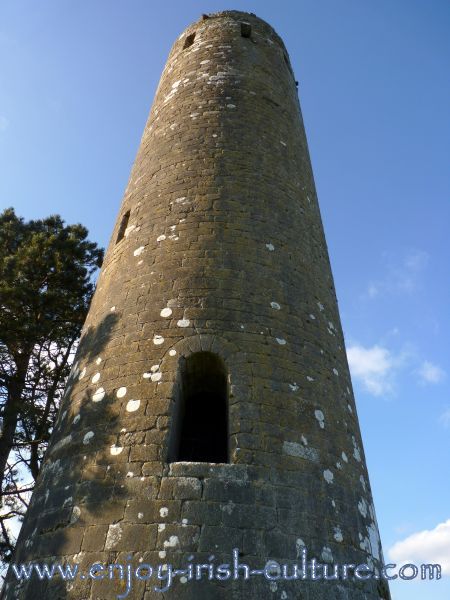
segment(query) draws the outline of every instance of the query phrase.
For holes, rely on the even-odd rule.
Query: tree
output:
[[[15,214],[14,209],[10,208],[0,214],[0,464],[1,500],[0,513],[0,560],[6,562],[11,558],[15,541],[8,525],[12,519],[23,519],[31,492],[34,486],[53,426],[77,340],[86,316],[94,288],[91,277],[102,262],[103,250],[87,239],[88,230],[80,224],[66,225],[60,216],[52,215],[45,219],[26,222]]]

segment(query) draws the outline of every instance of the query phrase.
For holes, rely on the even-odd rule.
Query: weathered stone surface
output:
[[[240,561],[263,569],[269,557],[292,565],[304,545],[319,560],[379,566],[382,557],[332,277],[293,74],[283,42],[269,25],[251,14],[228,10],[202,19],[185,30],[171,50],[141,142],[100,276],[47,457],[18,543],[16,561],[78,562],[85,572],[93,562],[186,566],[187,561],[229,563],[233,547],[240,550]],[[221,358],[227,374],[229,464],[169,461],[181,390],[180,373],[185,360],[197,352],[210,352]],[[389,599],[388,588],[381,582],[270,582],[260,576],[248,581],[183,582],[178,576],[167,594],[154,591],[155,579],[134,582],[129,600],[161,598],[199,599],[276,598],[317,599]],[[111,599],[124,592],[124,582],[91,580],[15,583],[10,572],[5,598]]]

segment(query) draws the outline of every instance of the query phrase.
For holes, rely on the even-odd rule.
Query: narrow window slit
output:
[[[196,33],[194,32],[186,37],[184,44],[183,49],[186,49],[193,45],[195,38]]]
[[[180,374],[179,387],[174,410],[171,440],[169,444],[169,462],[181,461],[221,463],[229,463],[228,438],[228,386],[226,369],[220,357],[210,352],[196,352],[180,363]]]
[[[241,36],[245,38],[250,38],[251,36],[251,25],[248,23],[242,22],[241,25]]]
[[[118,233],[116,241],[116,245],[118,243],[124,238],[129,221],[131,212],[129,209],[123,216],[121,222]]]

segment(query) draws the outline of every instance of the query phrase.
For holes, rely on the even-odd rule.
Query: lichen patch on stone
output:
[[[324,413],[320,410],[318,409],[314,411],[315,417],[319,423],[320,428],[324,429],[325,425],[325,420]]]
[[[114,548],[118,544],[121,539],[122,535],[122,528],[120,522],[115,524],[110,524],[108,530],[105,546],[105,550],[110,550]]]
[[[126,409],[129,412],[134,412],[138,410],[140,406],[141,401],[139,400],[130,400],[127,402]]]
[[[334,528],[334,534],[333,536],[336,542],[340,542],[339,543],[343,541],[343,537],[342,532],[339,526],[338,526]]]
[[[334,476],[332,472],[328,469],[323,472],[324,479],[330,484],[333,483],[334,479]]]
[[[178,536],[174,535],[173,535],[169,537],[169,540],[165,540],[163,544],[165,548],[167,547],[171,548],[175,548],[178,544],[179,546],[179,540]]]
[[[177,326],[183,328],[188,327],[190,324],[190,320],[185,318],[177,321]]]
[[[363,517],[367,517],[367,513],[368,509],[366,501],[362,498],[358,503],[358,509],[360,513]]]
[[[105,395],[105,391],[103,387],[98,388],[96,391],[92,396],[92,401],[94,402],[98,402],[102,401]]]
[[[85,445],[89,444],[91,440],[94,436],[95,435],[93,431],[88,431],[84,436],[83,440],[83,444]]]
[[[324,547],[322,550],[321,557],[325,562],[332,563],[333,561],[333,557],[331,549],[328,547]]]
[[[284,441],[283,444],[283,452],[290,456],[302,458],[313,462],[317,462],[319,458],[319,454],[317,450],[311,447],[306,447],[303,445],[296,442]]]

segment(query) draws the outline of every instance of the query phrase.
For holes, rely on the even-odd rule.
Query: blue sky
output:
[[[107,245],[153,97],[171,44],[186,26],[205,12],[234,8],[254,12],[272,24],[285,41],[295,71],[346,338],[361,425],[385,555],[394,563],[403,560],[444,562],[450,575],[450,367],[447,341],[450,337],[448,232],[450,220],[449,117],[450,3],[446,0],[371,0],[245,1],[165,2],[102,0],[75,2],[67,0],[3,0],[0,6],[0,209],[10,206],[27,219],[59,212],[67,222],[81,222],[89,228],[92,239]],[[436,583],[400,583],[392,586],[394,600],[449,599],[450,579]]]

